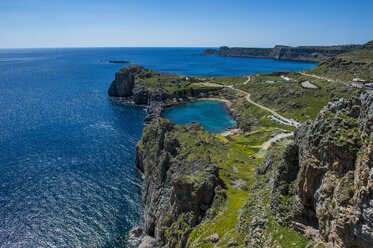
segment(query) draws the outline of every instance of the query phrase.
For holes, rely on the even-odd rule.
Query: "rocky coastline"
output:
[[[137,65],[132,65],[123,68],[116,72],[114,81],[112,83],[108,91],[109,96],[116,97],[120,97],[128,101],[133,102],[138,105],[142,105],[146,107],[147,116],[144,120],[145,123],[149,123],[153,120],[162,116],[162,112],[167,108],[183,104],[203,98],[216,98],[221,94],[222,88],[209,87],[203,88],[181,88],[171,92],[160,88],[154,90],[149,88],[149,87],[146,83],[146,79],[148,79],[159,73]]]
[[[160,118],[165,108],[199,99],[217,97],[232,100],[234,96],[228,97],[227,88],[205,88],[191,87],[191,83],[194,79],[160,73],[138,66],[130,66],[121,69],[117,74],[108,92],[110,96],[122,97],[137,104],[146,106],[148,115],[145,120],[148,124],[143,131],[143,135],[136,147],[136,167],[144,173],[142,196],[145,205],[144,220],[144,227],[132,230],[129,247],[151,248],[156,247],[289,247],[289,244],[295,247],[371,247],[373,243],[373,202],[372,168],[373,164],[373,94],[368,92],[358,92],[356,96],[348,100],[343,98],[333,100],[321,110],[314,121],[309,120],[295,130],[294,140],[285,140],[281,145],[272,147],[266,154],[264,160],[258,160],[252,155],[246,154],[242,157],[229,158],[231,153],[238,154],[236,149],[243,144],[230,137],[222,139],[206,131],[200,124],[176,125],[170,120]],[[242,186],[246,201],[235,211],[237,215],[231,231],[227,233],[209,232],[209,226],[216,221],[215,217],[222,214],[232,195],[227,194],[232,190],[236,190]],[[246,169],[255,161],[260,161],[255,167],[253,183],[246,189],[242,179],[238,178],[238,168]],[[240,125],[242,120],[252,116],[236,109],[247,109],[233,100],[232,114]],[[177,88],[165,87],[170,79]],[[247,164],[244,159],[255,160]]]
[[[226,46],[221,46],[218,50],[214,49],[206,49],[201,55],[208,55],[225,56],[238,57],[261,58],[268,58],[280,60],[288,60],[303,61],[318,62],[324,59],[333,57],[338,55],[344,53],[354,50],[361,47],[361,45],[350,45],[328,46],[305,46],[293,47],[287,46],[277,45],[273,48],[252,48],[234,47],[230,48]]]

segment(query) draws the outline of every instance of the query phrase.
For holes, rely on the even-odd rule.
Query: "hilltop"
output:
[[[329,78],[336,80],[343,81],[353,81],[354,78],[362,79],[362,81],[366,81],[373,82],[373,41],[370,41],[361,47],[352,51],[341,54],[335,57],[326,59],[321,61],[316,68],[311,69],[306,71],[307,73]]]
[[[289,46],[277,45],[273,48],[246,48],[236,47],[230,48],[226,46],[219,47],[219,50],[212,49],[208,49],[204,51],[201,55],[208,55],[227,56],[240,57],[263,58],[268,58],[282,60],[310,61],[314,62],[318,62],[326,58],[330,58],[346,52],[352,51],[356,49],[361,47],[361,45],[356,45],[351,45],[322,46],[303,46],[293,47]]]

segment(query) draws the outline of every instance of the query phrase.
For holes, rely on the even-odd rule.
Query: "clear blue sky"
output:
[[[214,47],[223,45],[253,47],[271,47],[276,44],[297,45],[322,45],[364,43],[373,39],[373,0],[355,0],[351,1],[341,0],[236,0],[225,1],[221,0],[190,0],[186,1],[174,0],[0,0],[0,47],[4,48],[13,47],[81,47],[114,46],[120,47],[133,46],[185,46]]]

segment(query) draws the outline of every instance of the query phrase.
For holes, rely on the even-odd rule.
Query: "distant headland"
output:
[[[221,46],[218,50],[214,49],[206,49],[201,55],[208,55],[225,56],[238,57],[261,58],[268,58],[282,60],[290,60],[303,61],[318,62],[326,58],[330,58],[338,55],[344,53],[354,50],[361,47],[362,45],[353,44],[349,45],[323,46],[302,46],[294,47],[281,45],[277,45],[273,48],[252,48],[234,47],[230,48],[226,46]]]

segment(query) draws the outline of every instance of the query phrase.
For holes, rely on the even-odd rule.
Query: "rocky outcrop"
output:
[[[165,73],[161,73],[136,65],[132,65],[121,68],[115,75],[115,79],[112,83],[108,91],[109,96],[118,97],[122,97],[132,101],[139,105],[146,105],[147,115],[144,122],[148,123],[155,118],[161,117],[162,112],[165,108],[185,103],[191,101],[200,96],[208,97],[208,95],[213,95],[217,94],[221,91],[222,87],[202,87],[198,84],[195,88],[190,86],[191,82],[190,77],[186,77]]]
[[[146,238],[146,242],[151,241],[160,247],[185,247],[189,235],[192,230],[201,220],[213,202],[216,188],[222,184],[218,171],[218,166],[210,160],[208,153],[197,153],[193,151],[196,145],[200,149],[208,145],[207,140],[213,142],[216,138],[204,130],[200,124],[194,123],[187,125],[176,125],[170,120],[156,119],[144,129],[143,135],[137,146],[136,165],[144,173],[143,192],[143,199],[145,206],[145,234],[151,238]],[[148,247],[143,242],[141,247]]]
[[[281,226],[291,226],[292,214],[291,203],[294,196],[292,189],[292,185],[296,179],[299,168],[298,161],[298,147],[292,143],[285,147],[275,147],[268,151],[263,162],[256,167],[255,172],[255,179],[248,198],[241,210],[240,215],[238,219],[236,228],[243,237],[246,247],[282,247],[275,238],[281,231]],[[297,235],[294,231],[293,235],[288,231],[294,239],[292,242],[295,247],[301,246],[295,240]]]
[[[204,51],[201,55],[211,55],[224,56],[241,57],[264,58],[269,58],[283,60],[287,60],[310,61],[317,62],[323,59],[333,57],[343,53],[348,52],[361,47],[361,45],[351,45],[329,46],[302,46],[298,47],[282,46],[277,45],[273,48],[243,48],[237,47],[229,48],[225,46],[219,48],[219,50],[212,49],[208,49]]]
[[[139,68],[135,67],[131,66],[132,67],[125,67],[121,69],[117,72],[115,74],[115,78],[110,87],[108,91],[109,96],[124,97],[128,97],[132,95],[133,94],[133,90],[135,83],[135,74],[138,69]]]
[[[314,122],[309,121],[296,131],[295,139],[299,149],[299,172],[294,190],[295,197],[293,214],[294,220],[302,225],[299,230],[334,247],[373,247],[373,241],[373,134],[373,94],[365,92],[349,100],[341,100],[331,103],[322,110]]]
[[[295,131],[295,143],[289,144],[286,148],[274,147],[267,154],[263,162],[256,167],[254,184],[251,189],[249,197],[242,210],[237,225],[237,230],[245,236],[245,242],[248,247],[273,247],[273,236],[277,231],[273,232],[274,223],[283,226],[287,226],[303,234],[309,239],[323,244],[327,247],[373,247],[373,93],[367,92],[361,92],[349,100],[341,99],[328,104],[319,114],[315,121],[308,121]]]

